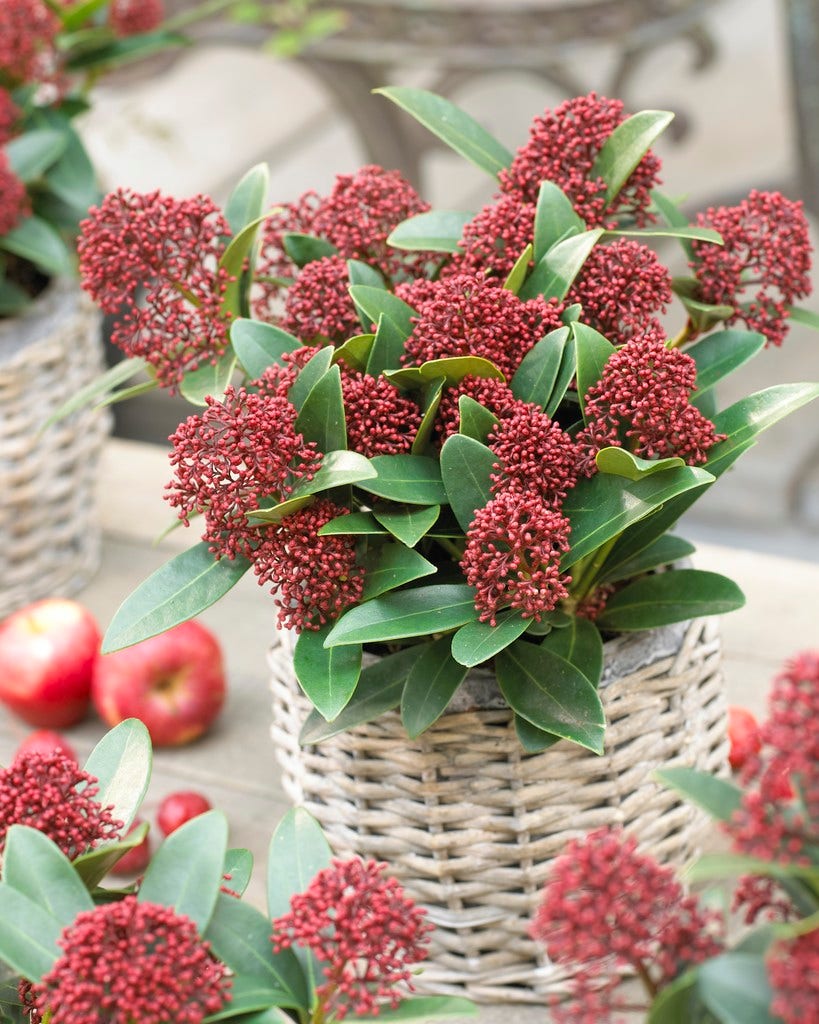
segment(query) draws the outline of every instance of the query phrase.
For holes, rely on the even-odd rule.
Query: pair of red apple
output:
[[[26,723],[57,730],[75,724],[86,715],[90,702],[109,727],[131,716],[143,720],[155,746],[180,745],[199,737],[213,722],[222,708],[226,687],[221,651],[214,634],[195,621],[186,622],[137,645],[105,655],[99,653],[101,634],[93,615],[79,603],[65,599],[44,599],[18,611],[0,623],[0,699]]]

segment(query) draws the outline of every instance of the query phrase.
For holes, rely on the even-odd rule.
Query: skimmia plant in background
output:
[[[161,844],[142,877],[131,885],[107,887],[105,877],[116,861],[145,838],[145,823],[122,840],[148,787],[152,748],[143,724],[129,719],[102,738],[82,770],[62,753],[22,753],[0,776],[0,1020],[7,1024],[58,1021],[67,1024],[186,1024],[233,1019],[249,1024],[326,1024],[346,1018],[411,1021],[472,1014],[473,1006],[464,998],[412,997],[412,977],[426,956],[430,924],[381,863],[333,859],[320,827],[299,808],[286,815],[272,837],[267,868],[267,914],[242,901],[253,868],[250,851],[228,847],[228,824],[221,812],[209,811],[183,824]]]
[[[431,210],[398,173],[371,166],[338,177],[329,195],[308,194],[268,211],[266,170],[255,167],[239,184],[222,211],[204,196],[181,201],[158,194],[112,193],[87,218],[79,246],[83,286],[116,321],[114,341],[131,357],[70,402],[115,401],[150,387],[175,389],[199,408],[172,435],[170,503],[203,540],[156,572],[121,606],[108,630],[105,649],[127,646],[202,611],[251,569],[273,593],[280,626],[299,634],[293,657],[300,684],[315,707],[302,736],[312,743],[398,706],[410,737],[420,733],[440,715],[472,666],[492,667],[527,751],[542,750],[562,738],[602,752],[605,722],[598,690],[605,636],[737,609],[744,599],[732,580],[680,565],[693,547],[671,531],[679,519],[770,425],[819,395],[815,383],[775,385],[719,410],[717,385],[767,345],[781,345],[790,319],[812,320],[794,304],[809,293],[810,245],[802,206],[775,193],[753,192],[736,207],[710,209],[690,223],[659,189],[659,161],[650,148],[673,115],[649,110],[627,117],[620,102],[592,95],[576,98],[534,120],[528,141],[512,155],[452,103],[420,89],[380,90],[497,180],[499,192],[478,214]],[[657,237],[679,240],[691,274],[674,280],[649,245]],[[672,304],[679,315],[670,337],[662,319]],[[148,382],[127,384],[147,368]]]

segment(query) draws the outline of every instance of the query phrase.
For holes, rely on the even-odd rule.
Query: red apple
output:
[[[94,618],[88,610],[76,602],[64,599],[44,599],[13,613],[0,624],[0,700],[29,724],[52,729],[64,728],[81,721],[88,709],[93,667],[100,643],[100,631]]]
[[[51,730],[42,729],[32,733],[20,744],[15,753],[15,757],[25,753],[35,752],[48,755],[58,750],[78,764],[76,753],[68,742],[58,733]]]
[[[134,875],[145,871],[150,861],[151,853],[150,834],[146,833],[144,839],[120,858],[109,871],[113,875]],[[125,835],[130,835],[135,829],[143,823],[143,819],[136,817]]]
[[[189,820],[211,809],[211,804],[206,797],[196,791],[180,791],[167,795],[160,804],[157,815],[157,823],[163,834],[167,836]]]
[[[728,706],[729,762],[732,769],[736,771],[742,768],[749,758],[759,752],[761,748],[761,740],[758,723],[754,715],[747,709],[737,706]]]
[[[141,719],[146,726],[155,746],[181,745],[191,741],[205,732],[217,717],[223,705],[226,688],[221,649],[213,633],[197,622],[188,621],[136,645],[98,657],[93,672],[92,699],[98,714],[110,727],[131,716]]]

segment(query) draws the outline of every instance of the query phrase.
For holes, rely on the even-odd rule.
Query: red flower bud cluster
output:
[[[7,769],[0,770],[0,853],[4,849],[8,830],[15,824],[25,825],[39,830],[51,839],[67,857],[74,858],[101,841],[114,838],[122,829],[123,823],[113,818],[111,806],[103,806],[95,799],[98,792],[97,779],[81,769],[59,749],[49,754],[22,752]]]
[[[399,391],[392,383],[382,376],[376,378],[364,373],[342,368],[342,391],[346,414],[348,448],[367,456],[400,454],[409,452],[422,420],[422,413],[416,402]]]
[[[535,216],[535,204],[522,200],[518,193],[496,196],[492,202],[484,206],[480,211],[464,228],[458,251],[443,269],[440,276],[446,277],[462,273],[489,275],[505,279],[533,237]]]
[[[6,153],[0,150],[0,235],[4,235],[11,231],[26,214],[30,213],[30,204],[27,192],[24,184],[11,169]]]
[[[30,81],[39,81],[49,77],[53,69],[55,37],[60,25],[59,20],[42,0],[4,0],[0,6],[0,76],[15,85]]]
[[[20,116],[20,112],[7,89],[0,87],[0,146],[4,146],[15,134],[15,129]]]
[[[460,422],[460,408],[459,401],[462,396],[468,397],[482,405],[497,417],[516,407],[518,402],[507,383],[496,378],[484,378],[469,374],[462,378],[459,382],[444,390],[436,416],[435,431],[442,444],[450,434],[458,433]]]
[[[767,959],[768,978],[774,992],[769,1011],[785,1024],[819,1024],[819,928],[793,939],[778,942],[773,945]]]
[[[273,944],[275,952],[296,944],[310,949],[324,966],[325,982],[317,988],[318,1007],[317,1019],[342,1021],[349,1014],[359,1017],[377,1015],[380,1005],[396,1006],[413,988],[411,981],[413,965],[426,958],[431,926],[424,920],[424,911],[416,906],[394,878],[384,876],[385,864],[353,859],[347,861],[337,860],[314,877],[305,892],[291,897],[291,911],[273,921]]]
[[[278,325],[308,345],[318,345],[328,341],[339,344],[360,331],[358,315],[349,293],[349,280],[346,261],[339,256],[332,256],[309,262],[286,292],[283,314]]]
[[[118,37],[126,37],[150,32],[157,28],[164,19],[165,13],[163,0],[111,0],[109,11],[109,24]]]
[[[503,490],[512,490],[537,494],[553,508],[558,508],[577,481],[580,451],[573,439],[536,405],[520,401],[503,413],[499,423],[490,434],[487,443],[498,458],[498,464],[492,472],[492,492],[496,494]]]

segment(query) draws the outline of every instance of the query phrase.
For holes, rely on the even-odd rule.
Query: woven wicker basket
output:
[[[100,540],[95,491],[98,459],[112,420],[108,412],[86,408],[41,432],[42,425],[55,410],[103,370],[99,315],[74,285],[52,285],[24,315],[0,322],[0,617],[40,597],[72,594],[86,582],[99,564]]]
[[[314,746],[301,748],[296,737],[310,707],[294,680],[288,637],[281,637],[270,651],[274,713],[272,732],[287,794],[319,819],[337,853],[384,859],[436,925],[431,956],[417,982],[420,991],[466,995],[479,1002],[543,1003],[547,994],[563,990],[567,974],[549,963],[526,933],[552,860],[571,838],[606,823],[621,823],[666,864],[683,865],[696,856],[707,817],[652,780],[654,768],[679,763],[718,773],[727,769],[726,711],[721,679],[719,629],[711,618],[608,641],[601,692],[608,720],[605,756],[598,757],[566,742],[537,756],[522,752],[507,708],[449,712],[416,741],[408,740],[396,711]],[[470,700],[470,676],[456,696],[462,708]],[[487,688],[476,672],[477,691]]]

